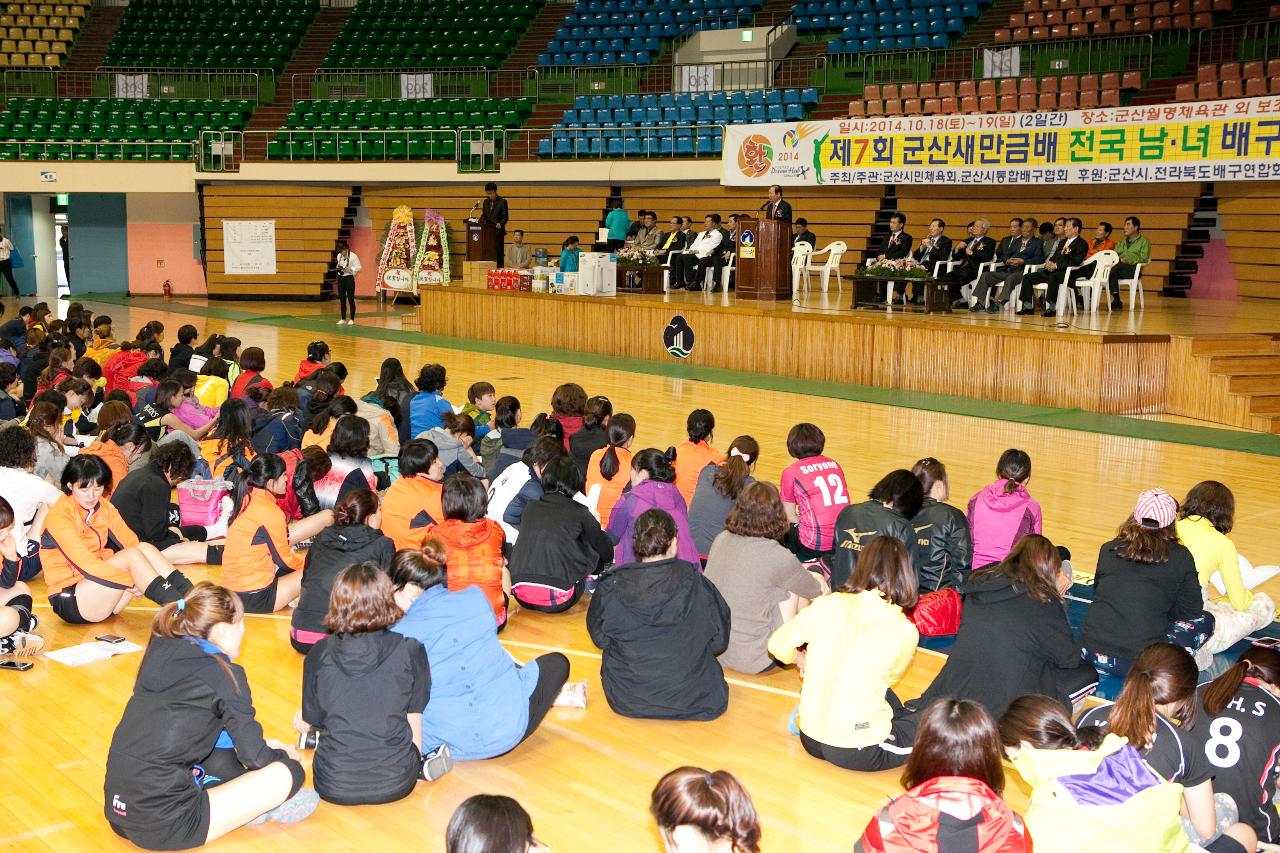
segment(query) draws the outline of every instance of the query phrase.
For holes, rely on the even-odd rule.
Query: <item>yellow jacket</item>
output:
[[[891,732],[892,711],[885,698],[886,691],[900,679],[915,654],[919,632],[898,606],[889,603],[877,592],[853,593],[835,593],[818,599],[774,632],[767,645],[771,655],[783,663],[795,662],[798,647],[807,644],[804,679],[801,691],[799,725],[806,735],[826,745],[856,749],[885,741]]]
[[[1242,611],[1249,608],[1253,600],[1252,594],[1244,587],[1239,568],[1237,550],[1230,538],[1213,527],[1211,522],[1199,516],[1192,516],[1176,521],[1177,536],[1193,555],[1201,588],[1210,589],[1210,579],[1215,572],[1220,572],[1227,594],[1225,599],[1210,599],[1228,601],[1235,610]]]
[[[203,405],[210,408],[217,409],[226,401],[229,395],[229,383],[220,377],[208,375],[199,375],[194,389],[197,400]]]

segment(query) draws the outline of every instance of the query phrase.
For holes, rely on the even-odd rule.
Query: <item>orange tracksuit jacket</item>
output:
[[[267,489],[253,488],[244,508],[230,524],[227,535],[221,579],[224,587],[237,592],[252,592],[268,588],[274,580],[278,569],[295,571],[303,569],[304,557],[295,553],[289,545],[287,522],[273,495]]]
[[[470,586],[479,587],[485,594],[500,624],[505,621],[506,615],[502,580],[504,532],[498,523],[486,517],[474,522],[465,522],[458,519],[449,519],[425,529],[425,538],[435,538],[446,546],[448,585],[449,591],[458,591]]]
[[[137,546],[139,540],[108,500],[102,499],[92,511],[86,512],[70,495],[64,495],[53,506],[47,516],[41,540],[41,558],[48,594],[57,594],[86,578],[111,588],[123,590],[135,586],[130,573],[107,562],[115,550]]]
[[[609,447],[605,447],[592,452],[587,469],[585,489],[588,494],[593,486],[599,484],[601,489],[597,505],[601,526],[607,528],[612,510],[621,497],[624,490],[630,483],[632,455],[631,451],[621,447],[616,448],[619,463],[617,472],[612,480],[605,479],[600,469],[602,460]]]
[[[426,528],[444,519],[441,503],[443,484],[418,476],[398,478],[391,486],[384,497],[381,509],[382,515],[381,531],[393,540],[396,549],[419,549],[426,537]]]
[[[674,465],[676,476],[675,484],[685,499],[686,505],[691,505],[701,471],[709,463],[722,464],[726,458],[725,454],[719,451],[704,441],[695,443],[687,440],[676,447],[676,458]]]
[[[129,464],[122,449],[113,442],[105,442],[98,440],[80,451],[80,455],[96,455],[104,461],[112,473],[112,482],[108,494],[117,488],[129,471]]]

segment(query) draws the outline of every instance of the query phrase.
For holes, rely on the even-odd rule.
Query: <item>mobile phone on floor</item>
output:
[[[124,642],[125,638],[114,634],[105,634],[94,637],[98,641],[113,644]]]
[[[15,660],[8,660],[4,661],[0,661],[0,670],[12,670],[22,672],[27,671],[33,668],[34,664],[31,662]]]
[[[1253,642],[1253,645],[1273,648],[1280,647],[1280,638],[1272,637],[1264,637],[1258,639]]]

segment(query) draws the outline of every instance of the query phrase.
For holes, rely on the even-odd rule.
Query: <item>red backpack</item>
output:
[[[944,853],[961,850],[977,853],[1032,853],[1032,842],[1021,818],[986,784],[974,778],[949,776],[930,779],[896,798],[874,815],[854,848],[855,853]],[[982,806],[967,819],[953,814],[954,806],[964,803],[970,809],[975,800]],[[944,802],[953,808],[943,808]]]
[[[118,352],[109,358],[103,368],[105,383],[104,395],[117,390],[137,393],[131,386],[130,379],[136,376],[141,365],[147,361],[147,354],[141,350],[131,350]]]

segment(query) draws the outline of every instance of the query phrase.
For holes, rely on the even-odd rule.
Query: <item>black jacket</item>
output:
[[[149,463],[129,472],[116,488],[111,496],[110,501],[133,532],[143,542],[149,543],[161,551],[181,541],[173,531],[169,515],[171,487],[166,477],[155,464]],[[180,528],[186,538],[204,541],[206,534],[205,527],[188,526]]]
[[[991,237],[983,236],[975,246],[972,255],[966,254],[965,249],[970,241],[966,240],[955,244],[953,259],[955,263],[954,273],[964,271],[975,276],[978,266],[993,260],[996,249],[996,242]]]
[[[190,369],[190,361],[195,349],[188,344],[178,342],[171,347],[168,365],[170,372],[180,369]]]
[[[253,421],[253,430],[252,441],[256,454],[279,453],[300,448],[304,430],[298,413],[281,410],[266,410],[259,407]]]
[[[1055,264],[1056,269],[1052,271],[1045,271],[1046,275],[1055,277],[1060,280],[1065,276],[1065,272],[1068,267],[1076,267],[1083,263],[1088,250],[1088,241],[1080,237],[1077,237],[1071,241],[1071,245],[1067,247],[1065,238],[1060,242],[1048,260]]]
[[[329,601],[334,581],[342,570],[358,562],[367,561],[375,562],[385,570],[389,570],[395,551],[394,544],[390,538],[364,524],[327,527],[315,537],[311,548],[306,553],[300,600],[292,615],[292,628],[313,632],[326,633],[323,621],[329,609]]]
[[[718,718],[728,707],[728,688],[717,656],[727,648],[730,625],[730,609],[717,589],[690,564],[675,558],[648,563],[633,563],[613,568],[602,576],[588,610],[587,625],[592,640],[602,651],[601,678],[608,703],[616,713],[631,717],[665,719],[706,720]]]
[[[956,641],[941,671],[917,703],[921,708],[944,696],[979,701],[997,718],[1013,700],[1025,694],[1049,695],[1070,708],[1070,694],[1058,691],[1058,672],[1084,666],[1079,644],[1075,642],[1063,603],[1056,599],[1043,604],[1015,586],[1003,574],[991,572],[974,573],[966,585],[962,618]]]
[[[781,199],[776,204],[776,209],[772,202],[767,202],[761,207],[762,217],[760,218],[787,222],[791,222],[793,215],[792,207],[785,199]]]
[[[23,395],[24,401],[28,402],[35,396],[39,375],[48,365],[50,358],[50,351],[42,347],[28,349],[22,360],[20,374],[23,380]]]
[[[918,576],[919,588],[922,594],[944,588],[960,589],[969,575],[972,559],[972,541],[968,521],[962,510],[927,497],[924,505],[911,522],[914,532],[913,562]]]
[[[481,219],[492,223],[500,234],[504,234],[509,220],[509,207],[506,198],[499,196],[491,202],[487,197],[482,203]]]
[[[111,740],[104,784],[104,813],[109,822],[135,834],[155,834],[161,826],[169,837],[189,838],[202,819],[201,791],[193,784],[192,768],[209,756],[224,729],[233,740],[236,757],[251,771],[279,761],[291,766],[298,775],[302,768],[282,751],[268,747],[255,716],[250,688],[242,668],[222,653],[209,653],[197,640],[153,637],[141,662],[134,690]]]
[[[25,416],[26,412],[21,400],[10,397],[2,391],[0,391],[0,422],[12,420],[18,418],[20,414]]]
[[[304,661],[302,696],[303,720],[322,730],[312,764],[313,780],[317,793],[326,800],[341,804],[389,802],[406,796],[417,783],[422,760],[406,718],[409,713],[422,714],[430,695],[430,673],[425,648],[418,640],[384,630],[365,633],[332,635],[317,643]]]
[[[1101,547],[1094,577],[1094,599],[1087,612],[1081,635],[1081,645],[1090,650],[1132,661],[1149,644],[1164,640],[1169,624],[1174,621],[1196,618],[1203,612],[1203,598],[1193,557],[1188,549],[1179,542],[1170,542],[1167,563],[1145,564],[1123,559],[1114,551],[1120,540],[1112,540]]]
[[[850,578],[857,563],[858,554],[874,536],[883,535],[891,536],[902,541],[913,555],[915,535],[910,522],[901,514],[877,501],[870,500],[851,505],[841,511],[837,518],[830,582],[833,590]]]
[[[570,452],[580,471],[585,476],[591,455],[597,450],[606,447],[608,443],[606,428],[598,427],[593,429],[583,428],[570,437],[569,444]]]
[[[537,441],[538,435],[528,428],[517,428],[501,429],[501,448],[494,460],[493,468],[488,473],[490,482],[494,481],[510,465],[521,462],[525,450]]]
[[[936,245],[933,249],[928,251],[922,246],[916,249],[913,255],[915,259],[928,267],[928,271],[932,273],[934,264],[939,261],[951,260],[952,242],[949,237],[942,235],[937,238]]]
[[[886,236],[882,254],[889,260],[896,260],[906,258],[911,255],[914,243],[911,235],[904,230],[898,233],[898,239],[894,242],[892,233]]]
[[[613,557],[613,544],[589,510],[576,500],[554,491],[525,506],[519,527],[519,536],[513,548],[510,560],[510,573],[513,584],[524,582],[542,584],[566,590],[588,575],[598,573]]]

